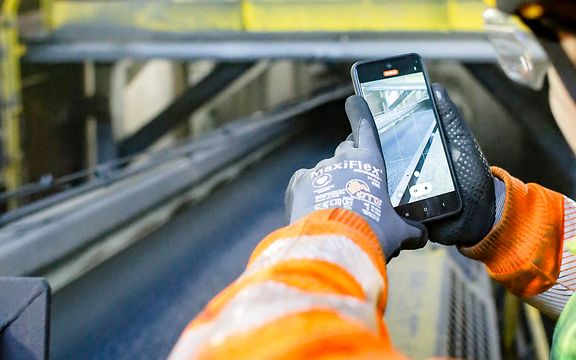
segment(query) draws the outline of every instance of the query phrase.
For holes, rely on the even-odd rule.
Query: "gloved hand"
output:
[[[449,97],[445,89],[441,85],[435,84],[432,87],[440,117],[447,139],[447,145],[454,166],[462,202],[462,212],[455,216],[432,222],[427,225],[431,241],[446,245],[473,246],[482,240],[494,226],[496,205],[495,192],[495,180],[492,175],[487,161],[482,152],[475,138],[462,118],[461,113]]]
[[[323,160],[313,169],[301,169],[294,174],[289,184],[286,194],[286,205],[290,224],[316,210],[335,208],[344,208],[355,212],[365,218],[379,239],[387,261],[396,256],[402,249],[415,249],[423,247],[427,241],[426,229],[422,224],[406,220],[397,215],[391,204],[387,191],[386,169],[384,163],[378,133],[368,105],[364,99],[358,96],[351,96],[346,103],[346,110],[352,129],[352,135],[337,147],[333,158]]]

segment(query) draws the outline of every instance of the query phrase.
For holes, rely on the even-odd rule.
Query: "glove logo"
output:
[[[314,179],[312,183],[315,188],[318,188],[326,186],[330,184],[332,180],[332,176],[329,174],[325,174],[321,176]]]
[[[349,181],[346,185],[346,190],[350,195],[355,196],[361,192],[368,193],[370,193],[370,189],[368,185],[364,182],[360,180],[356,179]]]

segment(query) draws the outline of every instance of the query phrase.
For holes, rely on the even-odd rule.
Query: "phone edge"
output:
[[[353,87],[356,95],[361,96],[358,72],[358,66],[367,63],[389,60],[412,56],[416,57],[420,63],[426,86],[431,100],[435,118],[441,133],[441,139],[446,158],[449,166],[451,177],[453,182],[458,203],[455,210],[432,217],[421,219],[414,219],[406,218],[399,214],[401,216],[407,220],[417,221],[423,223],[432,222],[456,215],[462,211],[463,206],[461,194],[459,188],[459,184],[451,156],[450,156],[447,143],[445,130],[438,111],[428,72],[423,59],[421,55],[417,53],[410,53],[382,59],[358,61],[353,64],[350,71],[353,83]]]
[[[439,127],[441,134],[441,139],[446,158],[448,162],[453,183],[455,187],[454,193],[456,193],[458,204],[457,208],[453,211],[430,218],[419,220],[423,223],[439,220],[456,215],[462,211],[463,207],[459,184],[453,162],[449,152],[446,135],[443,123],[440,116],[436,102],[428,72],[423,59],[422,56],[416,53],[406,54],[408,55],[412,55],[417,57],[421,64],[422,71],[424,75],[426,84],[430,97],[436,121]]]

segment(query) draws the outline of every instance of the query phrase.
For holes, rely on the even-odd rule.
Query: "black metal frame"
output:
[[[202,138],[162,155],[140,168],[123,170],[117,172],[111,171],[104,180],[95,181],[3,215],[0,219],[3,223],[10,222],[0,230],[0,274],[14,276],[35,274],[141,215],[167,201],[189,190],[222,169],[234,166],[244,158],[280,139],[286,139],[311,124],[302,115],[318,107],[344,98],[352,93],[352,87],[345,85],[331,88],[303,101],[279,107],[272,111],[231,123]],[[72,208],[56,208],[52,207],[67,200],[81,198]],[[80,195],[91,196],[83,201]],[[100,188],[101,193],[90,192]]]
[[[507,111],[516,122],[526,133],[532,142],[537,145],[540,151],[546,155],[550,162],[558,168],[571,185],[571,195],[576,194],[576,158],[574,154],[557,125],[550,110],[546,92],[537,92],[516,84],[509,80],[497,65],[491,64],[466,64],[466,68]]]
[[[127,156],[136,154],[146,149],[163,136],[188,119],[190,115],[208,101],[214,97],[252,67],[254,63],[224,63],[216,65],[212,72],[194,86],[189,88],[170,105],[154,118],[134,134],[120,142],[119,147],[119,152],[121,156]]]

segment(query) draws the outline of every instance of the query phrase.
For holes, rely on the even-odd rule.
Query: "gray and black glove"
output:
[[[387,261],[394,257],[403,249],[415,249],[423,247],[427,241],[426,229],[422,224],[406,220],[397,215],[391,204],[387,191],[387,177],[377,129],[366,101],[358,96],[351,96],[346,103],[346,110],[352,129],[352,135],[337,147],[333,158],[323,160],[313,169],[302,169],[297,171],[290,181],[286,195],[286,206],[290,224],[315,211],[333,208],[345,208],[363,216],[371,226],[380,241]]]
[[[427,224],[430,241],[446,245],[473,246],[482,240],[492,228],[495,222],[496,213],[495,180],[492,175],[487,161],[480,148],[474,136],[463,119],[460,111],[449,97],[445,89],[441,85],[436,84],[432,86],[441,121],[445,130],[448,149],[451,156],[455,171],[462,202],[462,212],[455,216]]]

